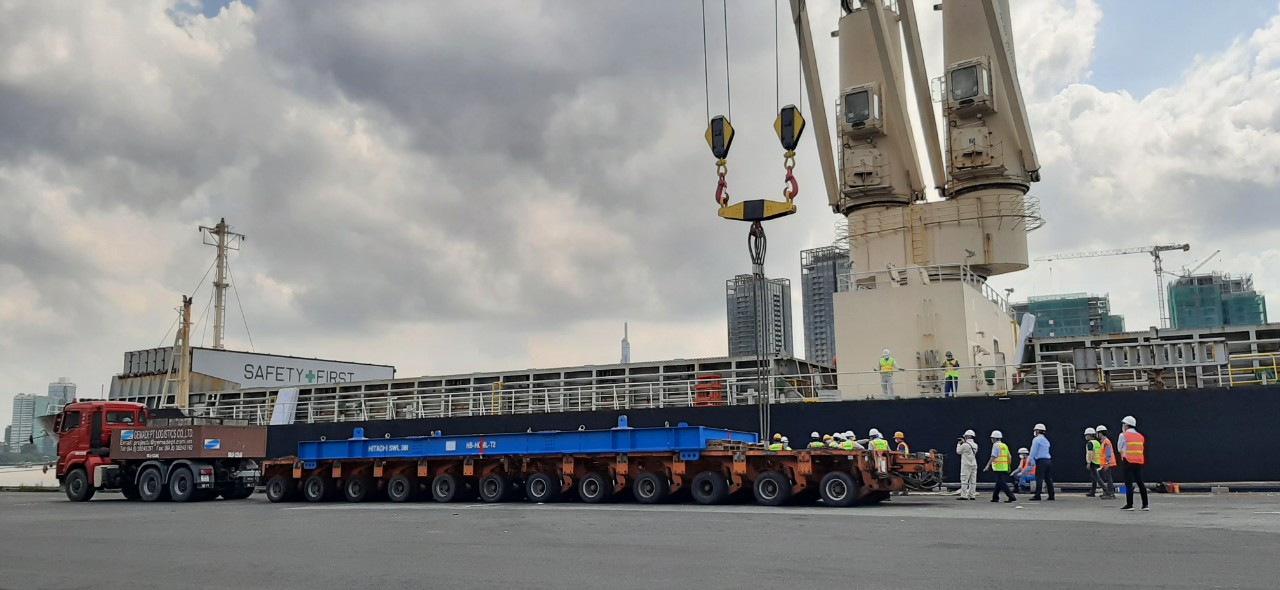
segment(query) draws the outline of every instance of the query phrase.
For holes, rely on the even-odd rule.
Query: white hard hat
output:
[[[1003,439],[1001,431],[997,430],[993,430],[991,434],[991,438],[999,439]]]
[[[975,437],[976,433],[971,429],[964,431],[964,436],[971,437]]]
[[[789,442],[789,438],[785,436],[783,436],[781,440],[784,444],[785,443]]]
[[[869,437],[877,437],[881,436],[881,433],[877,430],[879,429],[872,428],[869,432]]]
[[[890,356],[890,350],[886,348],[887,349],[883,349],[882,354],[882,356],[886,357]]]
[[[1122,424],[1127,425],[1131,427],[1136,427],[1136,419],[1132,416],[1125,416],[1122,420]]]
[[[1099,433],[1106,432],[1107,430],[1106,426],[1104,425],[1098,425],[1096,428],[1096,432]]]
[[[1092,435],[1096,434],[1096,432],[1094,428],[1090,427],[1085,429],[1084,434],[1087,435]]]
[[[811,433],[811,437],[814,438],[820,438],[821,436],[819,432],[815,431]]]
[[[1025,447],[1021,447],[1023,448],[1019,448],[1018,453],[1021,454],[1029,454],[1029,450]]]
[[[1047,431],[1047,429],[1043,423],[1038,423],[1034,426],[1033,430],[1038,431]]]
[[[845,433],[839,432],[833,434],[833,437],[838,440],[843,440],[846,438],[844,434]]]

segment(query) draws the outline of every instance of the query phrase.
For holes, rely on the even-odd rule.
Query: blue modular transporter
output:
[[[675,427],[629,428],[625,416],[620,416],[617,427],[609,430],[555,431],[459,436],[436,436],[371,439],[364,438],[362,428],[356,428],[353,438],[345,440],[302,441],[298,443],[298,458],[312,467],[315,461],[379,458],[388,459],[412,459],[481,456],[504,456],[665,452],[694,453],[705,449],[710,441],[758,442],[758,436],[754,433],[679,424]]]

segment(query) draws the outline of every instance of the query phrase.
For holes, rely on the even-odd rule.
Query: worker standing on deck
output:
[[[1055,501],[1055,493],[1052,472],[1052,464],[1050,450],[1050,444],[1045,435],[1046,429],[1044,423],[1037,423],[1033,429],[1034,439],[1030,451],[1030,456],[1036,467],[1036,486],[1032,501],[1042,501],[1042,490],[1047,484],[1048,500]]]
[[[976,455],[978,451],[978,445],[974,439],[976,435],[973,430],[967,430],[957,443],[956,451],[961,460],[960,485],[958,500],[976,500],[976,488],[977,466]]]
[[[811,441],[808,445],[808,449],[820,449],[825,447],[822,437],[818,432],[815,431],[811,433]]]
[[[886,399],[894,399],[894,372],[900,370],[896,364],[896,360],[890,355],[890,350],[886,348],[882,352],[882,357],[879,361],[878,369],[880,373],[882,392]]]
[[[1035,478],[1035,466],[1029,457],[1029,450],[1025,447],[1021,447],[1018,452],[1020,457],[1020,462],[1018,468],[1012,473],[1013,487],[1016,492],[1031,492],[1031,485]]]
[[[953,356],[952,351],[947,351],[945,359],[942,366],[945,371],[944,388],[944,397],[954,397],[958,390],[959,372],[959,363]]]
[[[888,441],[884,440],[879,430],[874,428],[869,431],[870,445],[870,449],[877,451],[889,451]]]
[[[779,451],[783,450],[783,436],[779,433],[775,433],[773,436],[773,442],[768,446],[768,450],[773,451]]]
[[[1095,432],[1101,446],[1101,459],[1099,469],[1100,478],[1105,483],[1104,492],[1100,499],[1114,499],[1115,495],[1113,471],[1117,463],[1114,448],[1110,440],[1107,435],[1107,429],[1105,425],[1097,425]]]
[[[1086,495],[1086,497],[1096,497],[1097,490],[1101,488],[1105,495],[1105,485],[1101,479],[1100,470],[1101,458],[1102,452],[1101,445],[1097,439],[1095,428],[1089,427],[1084,432],[1085,444],[1085,465],[1091,481],[1090,491]]]
[[[992,448],[991,456],[984,470],[993,470],[996,482],[991,502],[999,502],[999,495],[1003,491],[1006,496],[1006,503],[1016,502],[1016,498],[1009,488],[1009,477],[1011,457],[1007,445],[1002,442],[1002,433],[998,430],[991,432]]]
[[[1126,487],[1126,503],[1121,510],[1133,510],[1133,496],[1135,484],[1140,491],[1142,502],[1142,510],[1148,511],[1148,495],[1142,475],[1142,470],[1145,464],[1145,437],[1137,431],[1135,417],[1127,416],[1122,419],[1123,431],[1118,438],[1117,445]]]

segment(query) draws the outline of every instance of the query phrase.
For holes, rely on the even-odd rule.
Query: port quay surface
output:
[[[269,504],[260,493],[247,500],[155,505],[125,501],[107,493],[86,504],[71,504],[61,493],[0,493],[0,589],[120,588],[281,589],[366,588],[607,588],[652,590],[670,588],[1277,588],[1280,561],[1280,493],[1152,494],[1152,512],[1121,512],[1119,503],[1063,493],[1055,503],[958,502],[948,495],[915,494],[876,506],[836,509],[819,505],[790,507],[606,504],[499,504],[375,503]]]

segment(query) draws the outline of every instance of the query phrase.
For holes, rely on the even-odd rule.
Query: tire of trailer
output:
[[[665,475],[652,472],[646,472],[638,476],[632,486],[632,491],[637,502],[644,504],[655,504],[660,503],[667,499],[670,493],[669,483]]]
[[[492,473],[480,479],[478,486],[478,490],[480,498],[483,502],[490,503],[494,503],[506,501],[512,493],[510,492],[512,485],[511,480],[503,474],[496,473]]]
[[[458,477],[452,474],[447,473],[435,477],[430,487],[432,497],[436,502],[445,503],[452,502],[461,499],[460,495],[462,492],[463,483]]]
[[[417,478],[402,474],[399,474],[392,477],[388,482],[386,486],[386,491],[389,501],[397,503],[411,501],[418,495],[419,485]]]
[[[268,500],[273,503],[280,503],[292,500],[296,492],[296,485],[291,478],[283,475],[276,475],[268,480],[265,491]]]
[[[526,480],[525,489],[527,500],[532,503],[547,503],[556,502],[561,499],[562,486],[559,479],[545,473],[535,473]]]
[[[138,482],[138,489],[141,500],[148,502],[164,501],[169,499],[169,490],[165,485],[159,469],[155,467],[151,467],[146,469],[140,474]]]
[[[854,505],[858,498],[858,486],[851,474],[843,472],[831,472],[822,478],[819,487],[819,494],[825,505],[836,507],[846,507]]]
[[[602,474],[598,472],[593,472],[588,474],[578,482],[578,495],[583,502],[590,503],[602,503],[608,500],[612,495],[613,489],[612,482]]]
[[[240,500],[250,498],[255,491],[253,486],[233,485],[235,486],[221,492],[221,496],[227,500]]]
[[[779,506],[788,502],[792,495],[792,485],[788,478],[776,471],[767,471],[759,474],[753,485],[753,491],[756,502],[761,505],[770,506]]]
[[[343,480],[342,490],[344,499],[348,502],[355,503],[363,502],[371,496],[371,490],[374,486],[372,480],[367,476],[362,475],[347,478]]]
[[[92,499],[96,491],[93,486],[89,483],[87,472],[81,468],[77,468],[69,472],[65,480],[65,491],[69,500],[75,502],[86,502]]]
[[[314,473],[305,480],[302,487],[302,491],[304,499],[309,502],[321,502],[326,500],[331,494],[332,485],[329,478]]]
[[[170,496],[174,502],[186,502],[198,497],[194,476],[190,468],[185,466],[181,466],[174,469],[170,474],[169,487]]]
[[[728,481],[721,472],[705,471],[695,475],[690,488],[690,492],[695,502],[706,505],[723,503],[728,498]]]

